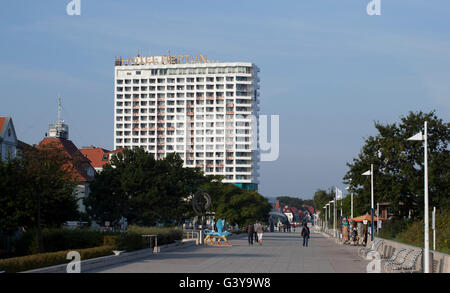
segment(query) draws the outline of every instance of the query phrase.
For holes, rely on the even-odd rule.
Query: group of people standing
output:
[[[256,221],[255,223],[249,223],[247,227],[248,241],[249,245],[253,245],[254,242],[260,244],[258,245],[262,245],[263,230],[264,230],[262,225],[260,222]]]
[[[258,245],[262,245],[263,230],[263,226],[260,222],[256,221],[255,223],[249,223],[247,227],[246,228],[248,236],[248,244],[252,246],[254,242],[260,244]],[[303,238],[303,246],[306,247],[308,246],[308,241],[310,237],[310,230],[307,225],[307,223],[303,223],[303,225],[301,231],[301,235]]]
[[[277,225],[278,231],[279,232],[291,232],[291,231],[295,232],[295,225],[287,224],[283,224],[280,222],[279,221]]]

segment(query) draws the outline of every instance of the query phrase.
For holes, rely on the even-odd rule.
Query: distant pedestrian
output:
[[[355,242],[357,241],[357,230],[354,226],[352,233],[352,241]]]
[[[259,223],[255,222],[254,227],[254,231],[253,229],[254,233],[253,234],[254,238],[254,242],[258,243],[258,236],[256,231],[257,227],[257,224]]]
[[[303,246],[308,246],[308,240],[310,236],[310,232],[309,228],[308,228],[306,223],[304,223],[304,224],[301,231],[301,235],[303,238]]]
[[[257,222],[256,223],[255,230],[257,234],[258,240],[259,245],[262,245],[263,231],[263,227],[261,223]]]
[[[249,245],[253,245],[253,239],[254,229],[254,225],[253,223],[249,223],[246,229],[247,229],[248,239],[248,241]]]

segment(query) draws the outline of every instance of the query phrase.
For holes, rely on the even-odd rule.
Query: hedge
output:
[[[112,255],[112,250],[124,250],[129,251],[150,248],[150,240],[141,236],[144,235],[157,235],[158,239],[158,245],[170,244],[177,240],[182,239],[183,234],[182,230],[174,228],[140,227],[138,226],[129,226],[126,233],[115,232],[117,233],[91,230],[45,229],[43,231],[44,253],[38,254],[37,236],[35,231],[29,231],[24,233],[22,237],[14,241],[15,253],[16,257],[4,259],[0,259],[0,271],[15,272],[61,264],[70,262],[66,258],[67,252],[74,250],[80,252],[82,260],[97,257],[108,255]]]
[[[103,244],[106,245],[110,245],[115,247],[119,250],[125,250],[129,251],[147,248],[150,248],[150,239],[147,237],[142,237],[142,235],[157,235],[158,246],[172,243],[176,240],[181,240],[183,236],[183,232],[180,229],[168,228],[146,227],[134,226],[128,226],[127,233],[123,233],[119,235],[113,235],[105,236]],[[152,247],[154,247],[155,242],[152,242]]]
[[[68,253],[68,252],[72,250],[65,250],[67,251],[62,251],[30,255],[26,256],[4,259],[0,260],[0,271],[6,271],[6,273],[13,273],[46,267],[67,263],[71,261],[66,258]],[[113,255],[112,251],[114,248],[110,246],[101,246],[85,249],[81,249],[75,250],[80,252],[81,260],[84,260],[109,255]]]
[[[393,221],[389,221],[383,224],[382,228],[379,233],[378,237],[388,239],[415,246],[423,247],[424,243],[424,220],[418,220],[414,221],[408,220],[397,220]],[[443,253],[450,254],[450,225],[448,224],[450,221],[450,213],[447,211],[441,211],[436,214],[436,250]],[[431,228],[431,220],[430,218],[429,229],[430,246],[432,244],[433,236],[433,231]]]
[[[44,252],[55,252],[72,249],[81,249],[102,246],[104,241],[104,236],[115,234],[111,232],[103,232],[94,230],[80,229],[44,229],[42,233],[43,239],[43,244]],[[22,237],[14,241],[13,245],[15,248],[15,256],[21,256],[39,253],[38,246],[37,232],[35,230],[31,230],[24,233]]]

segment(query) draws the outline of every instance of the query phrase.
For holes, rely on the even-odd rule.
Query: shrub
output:
[[[176,228],[170,228],[148,227],[143,227],[134,225],[130,225],[127,230],[127,234],[128,233],[143,235],[157,235],[158,240],[158,245],[161,245],[173,243],[176,240],[181,240],[183,236],[183,230]],[[147,248],[149,243],[147,242]],[[149,242],[148,238],[147,239]]]
[[[70,250],[62,251],[48,253],[36,254],[26,256],[4,259],[0,260],[0,270],[6,271],[6,273],[12,273],[24,271],[57,265],[67,263],[72,260],[66,260],[67,254]],[[109,246],[103,246],[99,247],[95,247],[86,249],[77,250],[80,254],[82,260],[103,256],[112,255],[113,248]]]
[[[72,249],[82,249],[100,246],[104,244],[104,236],[114,234],[111,232],[103,232],[94,230],[80,229],[43,229],[42,233],[43,239],[43,244],[44,252],[53,252]],[[38,239],[36,230],[30,230],[14,241],[15,251],[15,256],[20,256],[38,253]]]
[[[418,220],[413,222],[409,220],[397,220],[395,221],[386,223],[381,230],[378,237],[389,239],[411,245],[422,247],[424,246],[424,220]],[[450,225],[447,224],[450,222],[450,213],[443,211],[436,214],[436,250],[445,253],[450,253]],[[431,218],[430,216],[429,229],[430,248],[432,248],[433,232],[431,225]]]
[[[94,247],[102,246],[109,246],[119,250],[131,251],[150,247],[149,239],[140,235],[157,235],[158,239],[158,245],[162,245],[172,243],[176,240],[182,239],[182,230],[174,228],[140,227],[131,225],[126,233],[121,233],[82,229],[44,229],[42,233],[43,237],[43,244],[44,252],[55,252],[69,250],[77,250]],[[37,230],[29,230],[23,234],[20,238],[16,239],[13,244],[15,248],[14,256],[22,256],[35,254],[39,253],[38,246]]]

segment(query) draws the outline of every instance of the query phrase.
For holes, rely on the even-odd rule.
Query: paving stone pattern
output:
[[[92,272],[119,273],[365,273],[368,262],[361,259],[357,253],[357,247],[346,246],[337,244],[333,239],[318,233],[311,233],[308,247],[302,247],[302,239],[299,233],[265,232],[263,238],[263,246],[255,245],[249,246],[246,237],[241,237],[231,240],[233,247],[222,247],[194,246],[172,251],[164,252],[142,259],[102,268]]]

